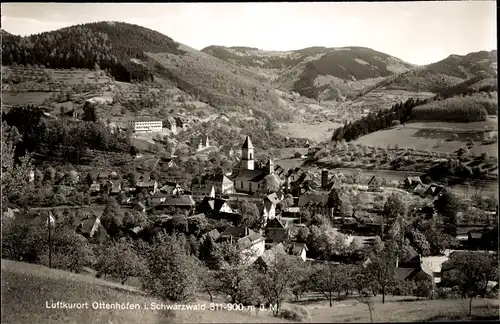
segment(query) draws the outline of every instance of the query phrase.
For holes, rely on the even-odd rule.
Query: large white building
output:
[[[163,122],[160,120],[151,120],[141,119],[132,122],[132,126],[135,133],[144,133],[157,132],[161,132],[163,129]]]

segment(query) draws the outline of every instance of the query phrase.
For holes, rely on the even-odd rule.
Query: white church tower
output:
[[[242,155],[241,168],[243,169],[250,170],[254,170],[254,147],[249,136],[247,136],[245,141],[241,149],[242,149]]]

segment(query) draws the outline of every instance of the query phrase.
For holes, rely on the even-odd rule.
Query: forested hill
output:
[[[12,35],[2,30],[2,64],[6,65],[19,64],[43,65],[52,68],[87,68],[92,69],[97,64],[103,69],[109,69],[112,75],[119,81],[144,80],[152,78],[152,72],[142,65],[134,62],[133,59],[146,59],[145,52],[154,53],[161,53],[182,54],[178,44],[170,38],[156,31],[136,25],[119,22],[98,22],[73,26],[49,32],[23,37]]]

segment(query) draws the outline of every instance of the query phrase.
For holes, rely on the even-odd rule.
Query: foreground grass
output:
[[[381,304],[381,296],[376,296],[373,312],[373,322],[408,322],[462,320],[494,320],[499,318],[499,304],[498,300],[488,299],[478,299],[473,301],[472,318],[468,318],[468,300],[457,299],[451,300],[417,300],[413,297],[400,297],[386,296],[386,304]],[[338,302],[334,302],[333,307],[330,308],[327,301],[313,302],[306,303],[311,316],[311,322],[370,322],[370,318],[368,307],[354,299],[349,299]]]
[[[144,304],[161,303],[158,299],[146,296],[136,288],[82,275],[31,264],[6,260],[1,260],[2,280],[2,305],[1,323],[9,324],[14,323],[49,323],[53,324],[66,323],[157,323],[230,323],[249,322],[253,323],[266,322],[285,322],[262,312],[257,316],[246,311],[208,311],[209,301],[200,300],[190,304],[207,304],[207,311],[175,311],[171,313],[144,309]],[[92,309],[92,302],[123,303],[140,304],[140,310],[102,310]],[[46,302],[57,302],[58,301],[73,303],[89,303],[89,309],[51,309],[46,307]]]

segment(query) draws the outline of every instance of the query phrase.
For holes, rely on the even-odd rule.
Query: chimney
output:
[[[322,170],[321,179],[321,185],[322,189],[326,189],[328,185],[328,170]]]

